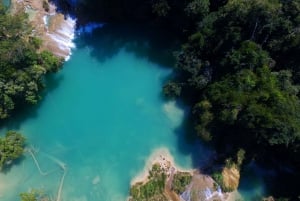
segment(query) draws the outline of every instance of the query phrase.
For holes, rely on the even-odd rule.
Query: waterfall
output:
[[[65,58],[65,60],[68,60],[71,54],[71,49],[75,47],[75,43],[74,45],[73,40],[75,36],[75,30],[76,20],[68,16],[66,19],[61,16],[60,19],[57,24],[54,24],[50,25],[49,31],[47,33],[48,39],[57,47],[51,48],[53,53],[58,56]],[[51,29],[51,26],[55,27]]]

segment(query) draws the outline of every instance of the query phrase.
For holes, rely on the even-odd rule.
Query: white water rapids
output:
[[[71,54],[72,47],[73,48],[75,48],[75,44],[73,42],[75,35],[74,33],[75,31],[76,20],[75,20],[70,17],[68,17],[62,21],[57,29],[51,32],[47,32],[47,36],[49,36],[49,37],[58,49],[55,51],[53,52],[58,56],[60,56],[65,58],[65,60],[68,60]]]

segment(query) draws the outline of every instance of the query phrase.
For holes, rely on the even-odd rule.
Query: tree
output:
[[[45,194],[40,190],[33,189],[28,192],[24,192],[20,193],[20,195],[21,201],[37,201],[48,200],[48,198],[49,197],[45,196]]]
[[[271,146],[276,145],[284,145],[287,147],[295,141],[300,139],[300,116],[298,115],[300,111],[300,104],[297,96],[281,89],[278,78],[266,67],[262,67],[253,72],[249,70],[241,70],[238,74],[229,76],[218,82],[213,83],[207,90],[207,97],[210,101],[214,110],[214,116],[218,117],[217,121],[221,122],[224,125],[231,125],[243,130],[246,135],[243,135],[243,141],[251,140],[263,145],[267,144]]]
[[[55,57],[52,53],[45,51],[40,51],[41,41],[38,39],[32,36],[32,27],[28,24],[27,14],[20,12],[14,15],[9,14],[0,2],[0,120],[3,119],[8,118],[13,111],[18,107],[28,104],[36,104],[40,99],[40,91],[44,88],[43,77],[48,73],[58,71],[62,64],[62,59]]]
[[[191,0],[187,5],[185,9],[185,13],[186,12],[188,16],[199,16],[200,18],[206,16],[209,12],[209,8],[210,4],[209,0]]]
[[[255,70],[256,67],[269,66],[271,67],[272,63],[272,59],[269,57],[268,52],[262,50],[261,46],[260,46],[254,42],[248,40],[241,43],[241,47],[240,48],[229,53],[221,63],[225,66],[224,67],[230,69],[227,71],[231,72],[235,72],[238,71],[242,69],[246,69]]]
[[[167,15],[170,9],[170,7],[167,1],[168,0],[159,0],[159,1],[155,3],[152,5],[152,9],[153,13],[154,13],[159,16],[162,17],[168,16]]]
[[[212,143],[223,158],[218,159],[223,162],[225,158],[235,158],[238,150],[242,149],[246,152],[245,162],[254,158],[263,163],[271,162],[273,167],[277,167],[276,160],[286,163],[299,172],[300,134],[300,98],[299,94],[300,72],[300,33],[299,29],[300,19],[300,0],[291,1],[277,0],[254,0],[250,3],[246,0],[229,0],[227,1],[210,1],[209,11],[201,17],[192,19],[197,20],[195,29],[186,40],[186,42],[176,56],[177,60],[175,79],[165,86],[166,95],[178,95],[190,105],[192,118],[194,122],[195,133],[204,140]],[[204,2],[190,0],[187,5],[186,11],[192,14],[199,4]],[[171,93],[176,91],[178,85],[181,93]],[[295,179],[292,183],[298,179],[295,172]],[[238,160],[240,164],[242,160]]]
[[[17,159],[22,156],[23,152],[24,152],[25,140],[25,139],[21,134],[14,131],[8,131],[5,136],[4,138],[0,138],[0,169],[10,164],[13,160]]]

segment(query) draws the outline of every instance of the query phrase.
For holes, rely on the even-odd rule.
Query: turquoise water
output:
[[[162,95],[162,87],[171,74],[169,57],[172,53],[162,49],[165,39],[153,40],[152,32],[145,37],[140,37],[136,30],[123,32],[118,28],[106,28],[94,35],[79,35],[76,41],[77,48],[73,50],[70,60],[66,62],[60,72],[47,78],[47,90],[40,104],[17,115],[11,120],[5,123],[5,127],[0,130],[1,135],[8,129],[18,130],[26,136],[29,147],[33,146],[37,150],[36,157],[43,172],[52,172],[45,176],[40,174],[31,156],[28,154],[8,171],[0,175],[0,201],[18,201],[19,193],[33,189],[41,189],[52,197],[56,199],[60,180],[63,174],[57,163],[57,159],[67,165],[67,172],[62,192],[62,201],[125,201],[129,193],[130,181],[143,170],[148,157],[156,150],[162,148],[167,148],[174,157],[176,163],[185,168],[199,167],[210,159],[211,150],[198,143],[190,145],[186,140],[186,133],[182,123],[186,115],[185,110],[174,101],[165,100]],[[240,191],[246,200],[252,200],[262,195],[265,191],[262,178],[253,171],[243,174]]]
[[[8,129],[17,129],[25,135],[29,144],[28,148],[32,145],[40,151],[35,154],[43,171],[55,171],[51,174],[46,176],[40,175],[34,162],[29,154],[9,171],[5,174],[0,174],[0,198],[4,201],[18,200],[18,194],[33,188],[42,189],[56,199],[59,183],[62,173],[55,162],[54,157],[65,163],[68,168],[62,195],[64,201],[116,201],[125,200],[128,194],[131,179],[143,170],[146,160],[156,149],[164,147],[168,149],[179,165],[189,168],[193,166],[193,157],[190,150],[193,146],[186,143],[180,129],[185,113],[174,101],[167,101],[162,98],[162,85],[170,74],[171,70],[151,61],[148,57],[137,55],[128,45],[132,47],[133,41],[129,41],[111,51],[109,55],[105,55],[106,48],[112,50],[110,43],[103,46],[99,44],[98,48],[83,44],[85,42],[79,38],[76,43],[80,45],[74,50],[70,60],[65,63],[62,70],[48,80],[48,91],[40,104],[23,115],[18,116],[11,121],[6,123],[7,127],[1,130],[1,134]],[[197,159],[206,159],[207,153],[197,146]],[[102,59],[97,58],[97,52],[101,52]]]
[[[2,0],[3,4],[8,7],[9,7],[11,2],[9,1],[11,0]]]

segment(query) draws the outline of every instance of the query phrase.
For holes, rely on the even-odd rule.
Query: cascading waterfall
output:
[[[76,47],[75,46],[73,42],[75,35],[74,33],[75,31],[76,20],[68,16],[66,19],[61,20],[60,24],[56,25],[56,28],[47,32],[46,34],[49,38],[51,41],[55,43],[54,53],[58,56],[64,57],[66,61],[67,60],[68,60],[71,54],[71,49]],[[44,23],[48,24],[47,20],[44,20]]]
[[[53,0],[54,4],[50,3],[50,10],[47,14],[42,17],[42,21],[46,31],[45,34],[45,40],[46,48],[52,52],[56,55],[62,57],[66,60],[69,60],[71,54],[71,50],[76,47],[73,42],[75,35],[76,22],[76,18],[66,15],[59,14],[58,11],[61,9],[55,6],[60,4],[58,1],[54,1]],[[89,22],[85,25],[81,26],[76,32],[78,34],[87,33],[91,33],[94,29],[103,27],[104,23]],[[76,7],[78,2],[75,0],[66,1],[73,7]]]
[[[206,199],[210,199],[213,195],[212,191],[210,190],[212,189],[206,188],[204,192]]]

